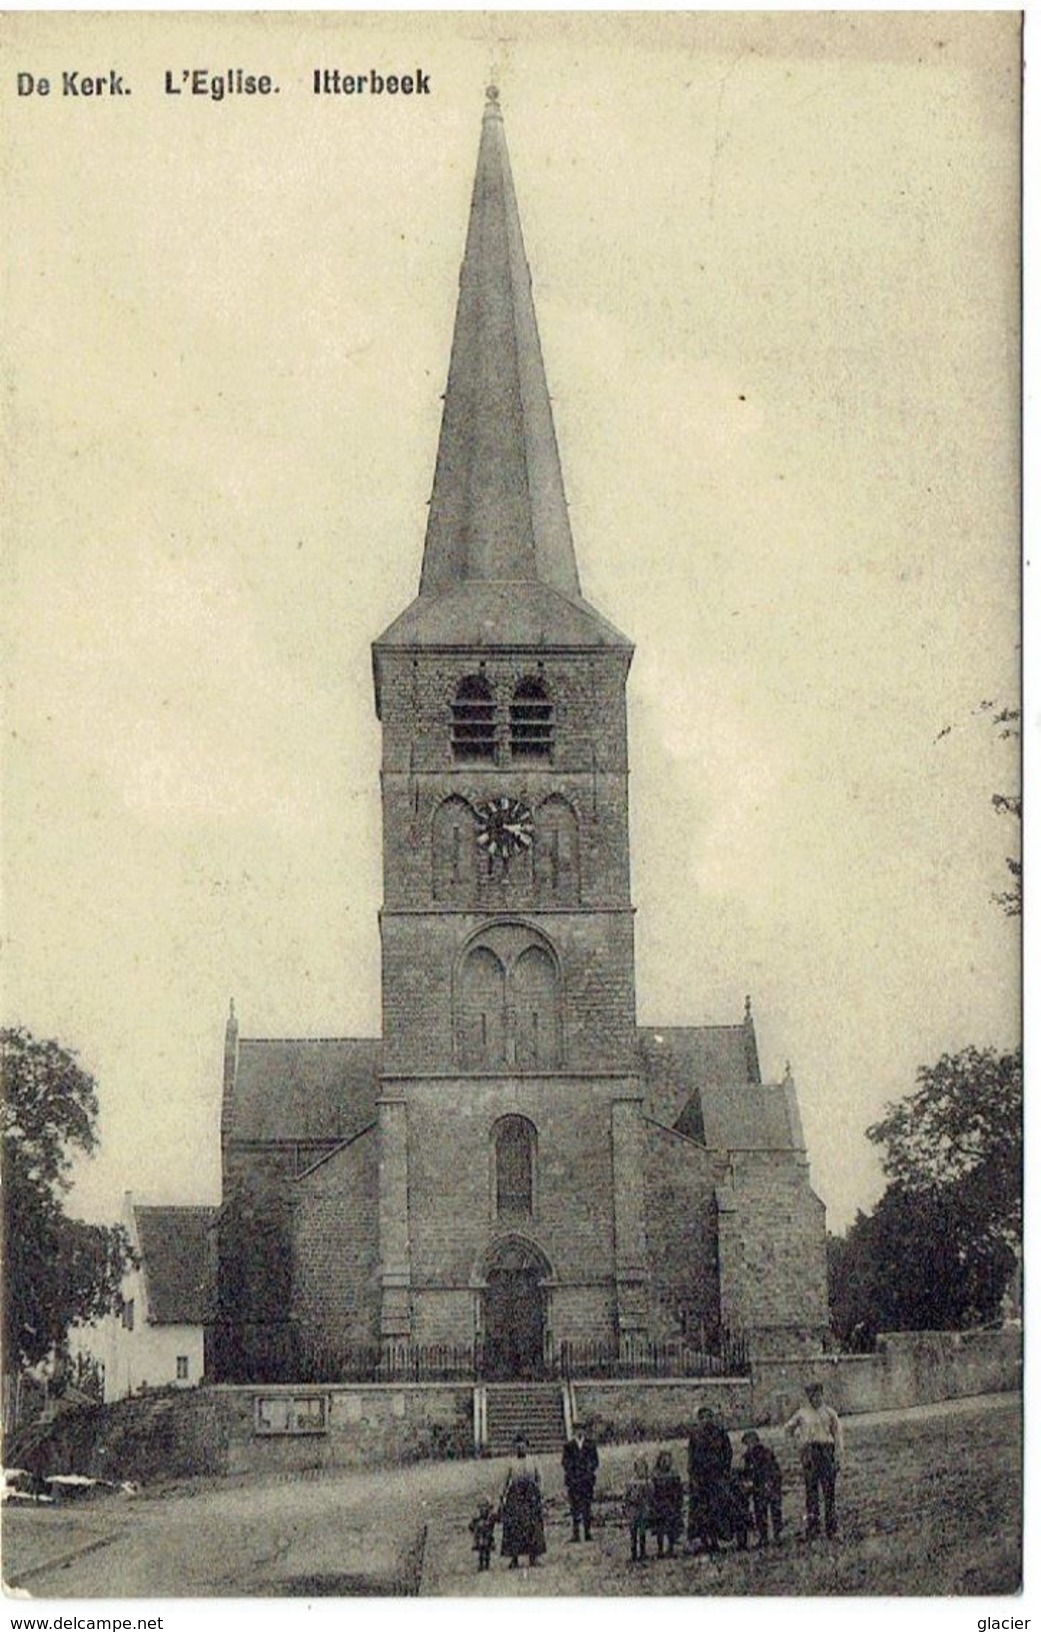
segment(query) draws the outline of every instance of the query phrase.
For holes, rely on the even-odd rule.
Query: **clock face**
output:
[[[477,807],[478,820],[477,843],[489,857],[497,857],[507,861],[519,851],[529,849],[533,843],[534,825],[530,809],[520,801],[503,796],[483,803]]]

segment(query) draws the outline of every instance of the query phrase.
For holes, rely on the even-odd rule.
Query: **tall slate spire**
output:
[[[629,641],[582,598],[519,218],[497,89],[489,86],[484,113],[418,596],[375,643],[379,703],[378,652],[384,648],[499,646],[580,649],[613,645],[632,651]]]
[[[420,594],[443,592],[465,580],[540,581],[572,598],[581,594],[523,241],[497,88],[489,86],[483,120],[423,562]]]

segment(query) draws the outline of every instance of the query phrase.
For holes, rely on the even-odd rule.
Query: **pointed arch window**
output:
[[[464,676],[459,682],[452,705],[451,743],[454,758],[464,761],[495,760],[496,731],[494,695],[488,681],[482,673]]]
[[[473,890],[476,873],[476,852],[473,840],[474,818],[470,805],[460,797],[452,796],[441,803],[434,812],[431,832],[433,897],[439,901],[466,901]]]
[[[561,1069],[565,1052],[563,992],[559,966],[550,944],[526,925],[505,923],[488,926],[463,957],[455,980],[453,1026],[458,1060],[463,1070],[478,1072],[531,1072]]]
[[[536,1132],[534,1125],[523,1116],[507,1115],[494,1125],[495,1212],[499,1219],[518,1220],[532,1217],[534,1212],[535,1184]]]
[[[550,759],[552,755],[554,724],[553,705],[543,681],[535,677],[526,677],[517,684],[510,706],[510,745],[512,758],[533,761]]]
[[[461,970],[460,1050],[464,1067],[477,1070],[502,1067],[506,1064],[505,968],[497,956],[488,947],[478,946],[468,953]]]
[[[577,902],[580,897],[580,859],[578,819],[571,805],[560,796],[553,794],[540,806],[537,813],[534,852],[534,880],[539,899],[565,903]]]
[[[509,985],[510,1005],[514,1034],[514,1052],[517,1066],[523,1070],[559,1067],[561,1054],[560,1009],[556,967],[548,953],[541,946],[531,946],[522,953],[512,968]]]

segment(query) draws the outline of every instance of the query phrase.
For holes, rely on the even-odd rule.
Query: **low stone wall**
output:
[[[828,1402],[842,1415],[892,1410],[978,1394],[1018,1390],[1022,1385],[1022,1333],[1013,1328],[987,1332],[931,1332],[887,1334],[879,1337],[875,1354],[822,1356],[810,1361],[803,1357],[760,1359],[753,1363],[751,1418],[758,1424],[784,1422],[804,1400],[805,1383],[812,1377],[823,1381]]]
[[[220,1385],[211,1390],[220,1399],[220,1412],[228,1444],[228,1472],[297,1470],[320,1467],[358,1467],[473,1455],[473,1387],[463,1384],[299,1386]]]
[[[575,1418],[586,1423],[593,1437],[601,1443],[630,1442],[685,1437],[692,1428],[699,1408],[707,1404],[719,1411],[727,1427],[746,1426],[751,1421],[752,1383],[748,1378],[720,1379],[669,1379],[573,1381],[571,1387]]]
[[[151,1480],[195,1475],[370,1466],[473,1455],[473,1386],[435,1383],[392,1385],[222,1385],[147,1395],[106,1407],[80,1407],[17,1434],[9,1450],[17,1464],[45,1474],[68,1470],[114,1479]],[[574,1410],[602,1443],[686,1437],[702,1404],[714,1405],[729,1430],[784,1422],[802,1401],[809,1377],[823,1380],[829,1402],[842,1416],[897,1409],[977,1394],[1013,1391],[1022,1387],[1022,1337],[1016,1328],[992,1332],[891,1334],[880,1338],[874,1355],[757,1358],[750,1377],[695,1380],[573,1381]]]

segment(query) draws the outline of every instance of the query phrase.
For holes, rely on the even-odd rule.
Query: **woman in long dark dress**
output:
[[[526,1442],[522,1435],[517,1437],[507,1473],[501,1503],[503,1529],[500,1553],[510,1559],[510,1568],[516,1568],[520,1555],[527,1555],[530,1565],[535,1566],[546,1549],[540,1469],[536,1462],[528,1456]]]

